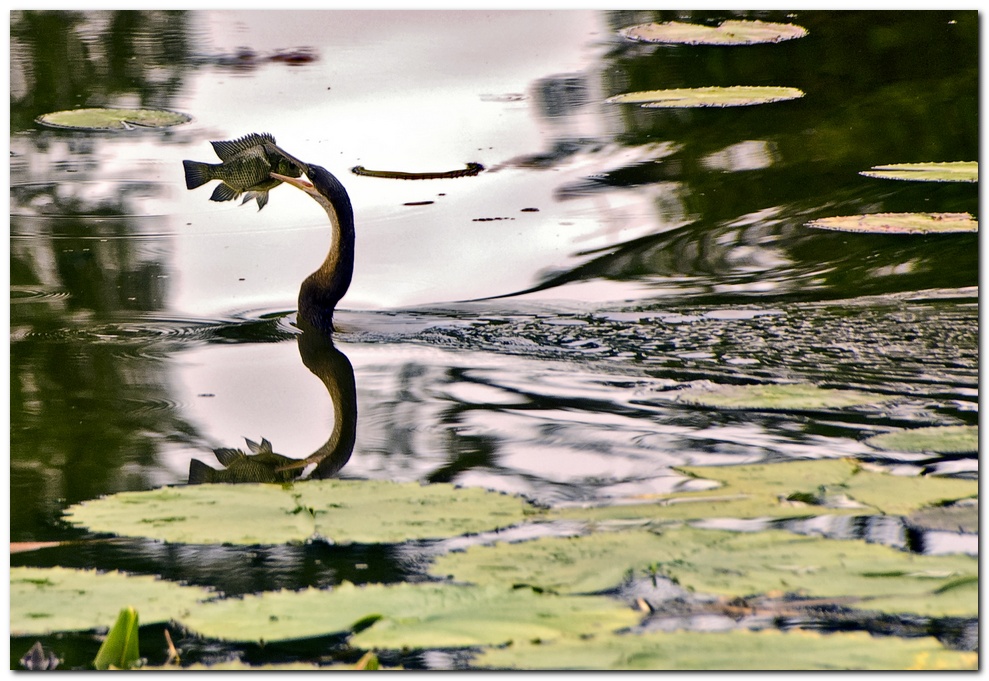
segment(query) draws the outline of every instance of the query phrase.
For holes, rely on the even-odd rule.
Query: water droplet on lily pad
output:
[[[54,128],[101,131],[106,130],[129,130],[163,128],[190,122],[191,116],[178,112],[155,109],[86,108],[54,112],[41,115],[36,120],[39,124]]]
[[[784,101],[804,97],[804,92],[798,88],[767,86],[731,86],[724,87],[683,88],[626,93],[610,97],[604,101],[608,103],[639,103],[645,108],[682,108],[746,106]]]
[[[677,22],[652,23],[632,26],[622,30],[620,34],[629,39],[643,42],[699,45],[744,45],[766,43],[774,43],[806,36],[808,31],[801,26],[770,22],[739,20],[726,20],[718,26],[714,26]]]
[[[940,182],[978,182],[978,162],[943,162],[941,163],[906,163],[876,166],[868,171],[860,171],[861,175],[874,178],[915,181]]]
[[[944,426],[910,429],[878,435],[865,440],[866,444],[878,449],[887,450],[913,452],[965,453],[978,451],[978,426]]]
[[[838,231],[877,234],[922,234],[978,232],[978,222],[968,213],[879,213],[873,214],[821,218],[805,224],[810,227]]]
[[[811,410],[830,409],[872,404],[886,401],[893,398],[884,395],[854,390],[828,389],[809,384],[724,385],[713,384],[683,389],[676,393],[675,401],[679,403],[710,408],[751,410]]]

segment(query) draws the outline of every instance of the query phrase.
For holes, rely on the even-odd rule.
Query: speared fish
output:
[[[239,449],[227,448],[219,448],[213,450],[220,464],[225,468],[221,470],[215,469],[197,459],[190,459],[189,484],[216,483],[269,483],[288,482],[296,478],[302,471],[301,467],[294,470],[278,470],[298,461],[273,452],[271,443],[263,438],[260,444],[245,438],[250,454]]]
[[[282,182],[270,176],[271,171],[294,178],[301,176],[308,166],[278,147],[273,136],[268,133],[252,133],[236,140],[211,142],[213,149],[222,162],[218,164],[212,164],[189,160],[183,160],[187,189],[194,189],[212,180],[220,180],[209,200],[220,202],[235,199],[245,193],[242,205],[253,198],[257,200],[259,211],[267,204],[270,190]]]

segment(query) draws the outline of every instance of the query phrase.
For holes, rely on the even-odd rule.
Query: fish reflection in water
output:
[[[334,418],[333,428],[327,441],[310,455],[300,460],[275,453],[270,442],[263,438],[260,444],[245,438],[250,452],[229,448],[213,449],[217,459],[225,468],[218,470],[196,459],[190,461],[189,484],[214,483],[270,483],[289,482],[300,477],[306,467],[315,464],[308,478],[320,479],[335,476],[350,459],[356,441],[357,421],[357,393],[353,367],[346,355],[334,346],[331,338],[312,328],[300,320],[300,326],[304,332],[297,337],[300,354],[306,367],[321,380],[326,388],[333,406]]]
[[[301,470],[293,471],[281,469],[288,463],[295,463],[293,459],[273,452],[271,443],[263,437],[260,444],[245,438],[250,453],[239,449],[219,448],[213,450],[219,463],[224,466],[224,470],[217,470],[198,460],[190,460],[189,484],[214,483],[260,483],[288,482],[297,477]]]
[[[212,180],[220,180],[209,200],[220,202],[235,199],[246,192],[242,204],[254,198],[257,202],[259,210],[267,204],[270,190],[281,184],[281,180],[270,177],[272,172],[292,178],[298,178],[308,166],[290,155],[276,145],[274,137],[268,133],[252,133],[236,140],[210,142],[221,161],[218,165],[189,160],[183,161],[187,189],[194,189]]]

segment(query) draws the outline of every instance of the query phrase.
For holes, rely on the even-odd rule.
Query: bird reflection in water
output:
[[[357,407],[355,378],[351,362],[332,342],[334,309],[349,287],[353,275],[355,234],[353,209],[346,190],[336,177],[322,167],[301,162],[272,144],[268,153],[273,149],[304,170],[310,182],[272,172],[270,178],[290,184],[307,193],[326,211],[331,227],[331,241],[329,251],[322,265],[302,282],[299,293],[297,326],[303,331],[298,337],[299,350],[305,365],[324,383],[334,408],[334,424],[329,440],[305,459],[295,459],[275,453],[266,439],[259,444],[247,440],[249,452],[225,448],[213,450],[218,460],[225,468],[220,471],[197,460],[190,461],[189,484],[208,482],[287,482],[300,477],[306,467],[316,465],[307,478],[325,478],[335,476],[350,458],[356,441]]]
[[[316,465],[307,477],[319,479],[335,476],[350,459],[356,441],[357,421],[357,398],[354,370],[347,356],[335,347],[330,337],[310,327],[300,319],[303,332],[298,337],[298,346],[304,365],[323,382],[332,403],[334,415],[333,429],[326,442],[304,459],[296,459],[275,453],[270,442],[263,438],[260,444],[247,440],[248,451],[226,448],[215,449],[214,454],[224,469],[216,469],[198,460],[190,460],[189,483],[270,483],[289,482],[300,477],[306,467]]]

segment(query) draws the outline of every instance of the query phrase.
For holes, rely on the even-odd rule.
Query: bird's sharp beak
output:
[[[316,195],[317,193],[313,185],[306,181],[299,178],[295,178],[273,172],[269,172],[270,177],[291,185],[311,195]]]

